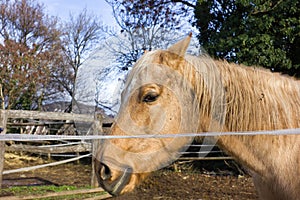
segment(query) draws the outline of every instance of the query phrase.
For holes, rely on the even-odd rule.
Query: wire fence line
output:
[[[34,170],[46,167],[54,166],[67,163],[70,162],[71,162],[84,158],[89,157],[93,154],[90,153],[89,154],[81,155],[83,156],[78,156],[74,158],[69,159],[55,162],[44,164],[28,167],[21,168],[17,169],[7,170],[3,171],[3,175],[8,174],[21,172]]]
[[[48,151],[52,153],[62,152],[57,150],[60,148],[64,148],[83,145],[86,148],[84,152],[91,152],[82,156],[89,157],[93,155],[97,149],[98,142],[97,140],[122,139],[139,138],[170,138],[193,137],[213,137],[235,135],[243,135],[247,136],[262,135],[291,135],[300,134],[300,128],[280,130],[264,131],[231,132],[216,132],[194,133],[166,134],[160,134],[116,135],[107,135],[100,131],[103,126],[103,120],[94,115],[88,115],[64,113],[29,111],[22,111],[0,110],[0,187],[2,183],[2,176],[5,148],[5,142],[15,141],[18,142],[32,142],[43,143],[44,145],[31,147],[44,153],[48,149],[54,149],[57,151]],[[34,134],[6,133],[9,127],[17,125],[24,127],[23,121],[16,121],[18,124],[11,123],[8,119],[26,119],[27,125],[35,125],[34,121],[38,123],[44,122],[48,125],[51,121],[60,122],[62,126],[64,121],[69,124],[76,123],[75,128],[80,129],[78,133],[62,135],[58,134],[52,134],[57,131],[50,131],[41,135],[37,133]],[[208,147],[212,150],[213,146],[206,144],[201,144],[201,146],[195,145],[197,152],[194,153],[190,152],[194,157],[190,157],[188,153],[181,152],[183,156],[179,159],[186,160],[203,160],[208,152]],[[232,159],[231,157],[225,156],[217,157],[213,154],[212,157],[205,157],[205,160]],[[68,159],[62,162],[70,162],[82,158],[79,153],[78,153],[74,159]],[[93,172],[91,179],[91,185],[96,186],[96,177]],[[49,145],[45,145],[43,141],[54,141],[54,144]],[[87,143],[94,143],[88,149],[84,145]],[[4,173],[15,173],[15,171],[7,171]],[[26,168],[18,170],[29,170],[32,168]],[[82,123],[88,124],[88,127],[82,125]],[[50,126],[51,130],[58,128]],[[83,133],[81,129],[88,130],[82,134]],[[58,141],[64,144],[55,144]],[[50,165],[62,164],[60,163],[54,163]],[[47,166],[41,165],[43,166],[38,166],[39,168]],[[15,131],[15,129],[10,129],[10,131]],[[214,153],[211,151],[208,153]],[[200,148],[198,152],[198,147]]]
[[[139,138],[143,139],[150,138],[170,138],[193,137],[207,137],[230,136],[244,136],[267,135],[273,136],[278,135],[296,135],[300,134],[300,128],[295,128],[293,129],[272,130],[254,131],[228,132],[214,132],[192,133],[166,134],[152,134],[130,135],[38,135],[16,134],[4,134],[0,135],[0,141],[43,141],[66,140],[100,140],[105,139],[103,140],[110,139],[128,139]]]

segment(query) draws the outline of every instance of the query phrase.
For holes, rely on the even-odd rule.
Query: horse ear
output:
[[[184,57],[184,56],[189,45],[191,40],[192,34],[193,33],[189,33],[189,35],[187,37],[180,41],[176,43],[167,49],[169,51],[178,55],[182,57]]]

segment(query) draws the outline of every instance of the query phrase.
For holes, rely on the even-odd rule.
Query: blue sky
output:
[[[87,11],[92,13],[100,17],[100,18],[104,23],[111,26],[114,21],[111,8],[104,0],[36,0],[39,2],[44,4],[45,8],[45,10],[48,14],[60,17],[63,20],[67,20],[70,12],[76,14],[83,10],[86,7]]]

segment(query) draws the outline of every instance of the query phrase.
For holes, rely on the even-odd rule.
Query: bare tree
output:
[[[64,35],[63,39],[66,46],[63,49],[65,58],[63,63],[68,67],[62,68],[56,77],[57,81],[67,92],[72,98],[72,104],[75,100],[74,98],[75,88],[75,82],[78,72],[78,71],[82,64],[84,59],[88,56],[88,53],[96,47],[98,43],[103,37],[103,25],[101,21],[99,21],[97,16],[88,13],[86,9],[84,9],[77,15],[70,14],[69,21],[63,25]]]
[[[174,33],[185,28],[184,22],[188,19],[191,14],[193,3],[193,1],[184,1],[162,0],[105,0],[112,8],[115,19],[121,30],[122,35],[120,39],[123,43],[122,48],[116,48],[112,49],[118,56],[119,61],[125,64],[125,69],[137,60],[144,51],[145,50],[151,50],[154,48],[163,48],[175,40]],[[128,42],[125,46],[124,44],[124,37],[125,37]]]

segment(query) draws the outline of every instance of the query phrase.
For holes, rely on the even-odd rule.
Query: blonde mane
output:
[[[182,81],[182,88],[190,89],[190,85],[185,84],[192,84],[196,94],[193,109],[194,112],[200,112],[200,116],[207,116],[218,122],[220,126],[225,125],[220,131],[241,131],[264,130],[271,130],[300,127],[300,82],[292,77],[285,76],[257,67],[249,67],[226,62],[227,61],[213,60],[206,55],[196,56],[186,55],[184,59],[167,51],[159,51],[146,57],[142,62],[156,62],[168,66],[180,72],[187,81]],[[154,60],[158,58],[161,60]]]
[[[224,61],[215,61],[222,75],[223,84],[226,89],[226,100],[227,104],[226,117],[226,125],[229,131],[271,130],[290,128],[300,128],[300,82],[292,78],[258,68],[242,66],[243,65],[230,64]]]

